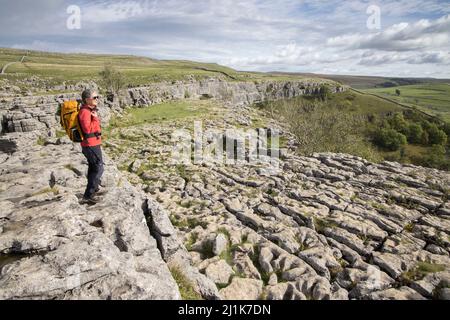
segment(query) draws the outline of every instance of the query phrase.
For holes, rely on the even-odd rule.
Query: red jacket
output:
[[[83,134],[101,133],[101,128],[100,119],[96,116],[92,115],[92,109],[88,106],[82,104],[79,114],[79,122],[83,132]],[[86,147],[91,147],[99,145],[102,143],[101,136],[94,137],[88,138],[81,142],[81,146]]]

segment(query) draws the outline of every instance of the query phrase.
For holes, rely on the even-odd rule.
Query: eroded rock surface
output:
[[[199,117],[146,123],[135,127],[117,128],[111,132],[104,145],[109,157],[104,183],[109,190],[104,202],[88,209],[78,203],[85,184],[86,166],[77,146],[55,138],[38,139],[38,133],[20,133],[30,131],[54,135],[57,122],[54,112],[59,100],[76,97],[76,93],[47,97],[6,98],[1,110],[3,132],[14,132],[0,138],[0,267],[0,298],[117,299],[176,299],[181,296],[168,268],[177,268],[204,299],[448,299],[450,278],[450,206],[448,195],[450,177],[448,172],[389,162],[375,164],[354,156],[339,154],[316,154],[310,157],[296,156],[295,141],[285,128],[247,105],[263,100],[287,98],[317,90],[318,84],[296,83],[229,83],[216,79],[188,83],[170,83],[131,89],[122,97],[107,97],[102,110],[104,122],[124,104],[141,107],[169,100],[190,98],[194,109],[200,97],[211,101],[207,113]],[[275,169],[266,163],[228,165],[207,162],[196,164],[172,165],[172,134],[178,128],[192,132],[194,120],[202,120],[204,129],[218,129],[221,141],[235,143],[240,135],[224,130],[233,128],[246,129],[276,128],[280,130],[284,141],[279,150],[271,150],[265,141],[259,141],[261,146],[270,150],[262,159],[277,165]],[[206,136],[206,144],[214,145],[214,135]],[[271,158],[273,151],[280,151],[280,159]],[[243,159],[252,156],[245,152]]]
[[[0,299],[179,299],[180,295],[177,286],[160,254],[155,239],[150,236],[143,209],[146,196],[129,183],[108,159],[103,183],[108,192],[100,204],[88,207],[79,204],[86,181],[84,176],[88,168],[78,147],[64,139],[46,141],[54,144],[42,146],[36,144],[37,137],[32,134],[19,134],[17,143],[27,146],[1,160],[0,173]]]
[[[376,164],[354,156],[339,154],[317,154],[309,158],[295,155],[295,143],[287,131],[252,108],[225,106],[218,102],[204,117],[194,119],[203,121],[203,130],[214,129],[224,132],[230,128],[278,128],[287,141],[281,148],[278,171],[274,171],[266,164],[225,165],[208,163],[172,166],[172,145],[167,143],[175,129],[184,128],[192,133],[193,119],[161,122],[116,130],[111,140],[114,145],[109,151],[133,184],[152,195],[167,212],[179,238],[183,241],[199,271],[219,285],[222,299],[256,297],[271,299],[427,299],[448,297],[448,284],[450,232],[448,214],[449,173],[436,170],[388,162]],[[127,173],[130,164],[138,158],[142,167]],[[141,141],[135,137],[147,137]]]

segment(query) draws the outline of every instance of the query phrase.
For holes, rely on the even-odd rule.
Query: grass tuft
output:
[[[194,286],[193,285],[186,277],[182,272],[178,266],[175,266],[170,268],[170,273],[171,271],[172,276],[177,284],[182,298],[184,300],[203,300],[202,296],[194,290]]]

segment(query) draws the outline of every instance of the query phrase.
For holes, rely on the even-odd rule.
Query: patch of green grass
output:
[[[279,194],[279,192],[271,188],[268,190],[267,190],[266,194],[272,197],[277,197]]]
[[[409,199],[402,197],[400,198],[394,198],[395,203],[408,209],[413,210],[418,208],[419,206],[419,204]]]
[[[257,118],[252,118],[252,127],[256,129],[259,128],[263,128],[267,127],[267,121],[261,117]]]
[[[414,267],[409,270],[405,272],[400,276],[403,283],[407,283],[406,284],[423,279],[427,274],[441,272],[446,270],[445,265],[438,264],[426,262],[418,262]]]
[[[208,225],[208,223],[204,221],[202,221],[196,218],[188,218],[187,221],[188,227],[192,229],[197,228],[195,227],[200,226],[204,229],[206,229]]]
[[[59,193],[59,189],[56,187],[51,187],[53,188],[47,187],[49,188],[45,188],[32,194],[31,196],[37,196],[39,195],[53,193],[54,195],[58,195]]]
[[[186,241],[185,246],[188,251],[192,251],[192,246],[197,242],[198,238],[199,235],[195,232],[192,232],[190,235],[188,240]]]
[[[46,142],[46,139],[40,136],[39,138],[38,136],[37,142],[36,140],[37,145],[41,146],[45,146]]]
[[[62,138],[68,135],[67,134],[65,131],[63,131],[57,130],[56,133],[56,138]]]
[[[181,207],[186,209],[190,209],[191,208],[195,205],[196,201],[194,200],[190,200],[186,201],[181,201],[177,204]]]
[[[176,173],[187,182],[191,181],[192,177],[192,174],[187,172],[186,170],[186,166],[182,165],[177,165],[176,168]]]
[[[264,288],[262,292],[258,298],[258,300],[263,301],[267,300],[268,296],[268,291]]]
[[[192,218],[182,219],[179,218],[174,215],[171,215],[170,218],[172,225],[178,228],[186,228],[193,229],[198,226],[200,226],[205,229],[207,227],[208,223],[204,221],[202,221],[196,218]]]
[[[285,148],[287,145],[288,140],[285,136],[281,136],[281,134],[278,138],[278,142],[276,143],[275,139],[271,138],[273,137],[268,137],[267,140],[267,145],[268,149],[274,149],[274,150],[278,148]],[[278,145],[275,144],[279,143],[278,144]]]
[[[370,240],[370,239],[366,234],[360,233],[362,234],[358,234],[357,237],[362,241],[364,245],[368,245]]]
[[[416,107],[420,110],[432,115],[437,116],[446,121],[450,121],[450,110],[448,107],[450,104],[450,84],[436,83],[424,83],[413,85],[401,86],[386,88],[377,88],[364,90],[367,92],[379,95],[409,106]],[[400,95],[396,95],[396,90],[400,90]]]
[[[194,208],[195,213],[200,211],[197,209],[203,209],[207,206],[205,201],[203,201],[196,199],[191,199],[187,200],[183,200],[176,203],[181,207],[186,209],[190,209]]]
[[[110,121],[110,125],[107,131],[110,131],[115,128],[123,128],[142,125],[148,123],[148,124],[172,121],[190,118],[197,119],[207,114],[212,102],[206,101],[189,101],[180,100],[176,101],[172,101],[150,106],[143,108],[134,108],[130,109],[121,117],[115,117]]]
[[[264,285],[267,285],[269,281],[270,277],[272,273],[265,272],[262,268],[259,262],[260,248],[256,246],[254,248],[254,253],[251,255],[250,256],[251,261],[258,271],[260,274],[262,282],[263,280]]]
[[[180,219],[174,215],[170,215],[170,217],[169,218],[173,226],[180,228],[187,227],[187,223],[182,219]]]
[[[301,252],[309,249],[309,246],[306,244],[305,244],[298,239],[297,239],[299,244],[299,248],[298,252]]]
[[[339,93],[332,94],[327,101],[327,104],[342,108],[349,112],[359,115],[379,114],[382,115],[393,112],[400,112],[404,109],[394,103],[375,97],[367,95],[360,94],[356,92],[352,91],[347,91]]]
[[[432,150],[432,146],[428,146],[409,144],[402,146],[403,150],[391,151],[383,150],[377,147],[377,153],[385,159],[385,160],[390,161],[414,164],[417,159],[421,159],[428,155]]]
[[[404,228],[404,230],[411,233],[413,230],[415,226],[416,225],[412,222],[409,222]]]
[[[302,183],[302,189],[305,190],[310,190],[311,188],[311,186],[306,183]]]
[[[339,258],[337,261],[340,265],[343,269],[344,268],[348,266],[348,262],[344,259],[343,258]]]
[[[182,298],[184,300],[203,300],[202,296],[194,290],[194,286],[186,277],[182,272],[179,267],[173,267],[169,268],[173,278],[177,284]]]
[[[220,258],[224,260],[229,264],[233,264],[233,256],[232,252],[230,248],[225,249],[220,255]]]
[[[217,233],[220,233],[225,235],[227,239],[231,239],[229,238],[231,237],[229,232],[226,228],[222,227],[221,227],[217,229]]]
[[[324,229],[329,228],[333,228],[337,227],[337,224],[326,219],[315,217],[314,216],[313,221],[314,225],[317,232],[319,233],[323,232]]]
[[[229,265],[233,265],[233,253],[238,250],[243,243],[242,242],[239,244],[228,245],[226,249],[220,254],[220,258],[226,261]],[[229,240],[229,235],[227,237]]]
[[[219,284],[216,284],[218,290],[224,289],[224,288],[228,287],[229,284],[227,283],[223,283]]]
[[[372,202],[368,203],[374,208],[380,211],[384,211],[386,208],[387,207],[383,204],[376,202]]]

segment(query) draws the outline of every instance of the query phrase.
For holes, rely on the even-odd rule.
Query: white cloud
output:
[[[350,1],[332,0],[214,0],[191,1],[183,0],[76,0],[82,11],[82,30],[66,30],[65,23],[67,5],[74,4],[72,0],[18,0],[5,3],[0,14],[0,46],[15,46],[41,50],[135,54],[164,59],[186,59],[221,63],[240,69],[263,71],[274,70],[336,73],[421,76],[427,73],[442,77],[450,77],[449,63],[450,41],[450,3],[437,0],[354,0]],[[381,30],[375,31],[366,29],[367,7],[373,3],[381,8]]]
[[[332,46],[338,46],[350,49],[373,49],[389,51],[404,51],[422,49],[434,49],[442,47],[448,47],[450,42],[450,14],[433,21],[424,19],[412,24],[404,22],[394,25],[384,30],[373,34],[365,33],[350,34],[331,38],[327,40],[327,45]]]

